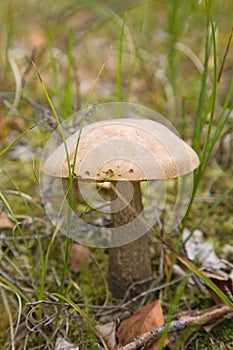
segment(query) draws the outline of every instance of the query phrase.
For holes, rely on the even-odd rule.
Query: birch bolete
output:
[[[70,165],[72,167],[74,176],[80,181],[90,181],[98,183],[111,182],[110,201],[112,228],[112,234],[109,252],[109,284],[114,297],[123,297],[130,286],[137,285],[133,293],[139,292],[145,288],[146,284],[138,282],[148,280],[152,277],[147,231],[143,217],[143,206],[140,185],[141,181],[158,180],[164,180],[178,177],[191,172],[199,166],[199,160],[197,155],[191,147],[164,125],[149,119],[138,119],[122,118],[97,122],[84,127],[72,135],[67,140],[67,147],[69,155]],[[43,171],[50,176],[69,178],[68,164],[64,144],[61,144],[47,159],[43,167]],[[78,147],[76,155],[77,141]]]

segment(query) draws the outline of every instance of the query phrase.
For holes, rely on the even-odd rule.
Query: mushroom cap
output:
[[[75,177],[77,177],[81,180],[102,181],[137,181],[154,180],[174,178],[192,172],[199,164],[199,158],[193,149],[185,142],[164,125],[149,119],[140,119],[122,118],[97,122],[86,126],[71,135],[66,141],[70,163]],[[68,178],[69,174],[68,164],[64,144],[63,142],[46,160],[41,169],[49,176]]]

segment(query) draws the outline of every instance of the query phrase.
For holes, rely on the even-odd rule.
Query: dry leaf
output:
[[[217,255],[214,248],[213,242],[209,242],[204,240],[203,233],[199,230],[195,230],[189,240],[185,243],[185,247],[187,254],[187,256],[191,261],[196,260],[198,261],[202,268],[209,268],[220,269],[226,267]],[[183,233],[183,241],[184,241],[189,237],[190,233],[189,229],[185,229]]]
[[[129,318],[123,321],[120,325],[118,329],[117,335],[120,345],[125,345],[133,341],[137,337],[148,331],[161,326],[164,324],[164,320],[163,313],[161,306],[161,300],[158,300],[150,304],[142,307],[137,310],[136,313]],[[158,341],[154,342],[147,350],[158,350]]]
[[[74,243],[71,249],[70,258],[70,262],[69,260],[71,270],[76,273],[80,271],[84,265],[90,262],[91,261],[91,257],[89,249],[85,246],[81,245],[77,243]]]
[[[95,330],[100,339],[103,339],[109,349],[113,349],[116,345],[116,326],[115,322],[109,322],[107,323],[102,325],[100,324],[95,326]]]
[[[203,271],[203,274],[209,278],[228,298],[232,300],[233,292],[233,280],[229,277],[225,277]],[[222,303],[222,300],[212,289],[208,288],[209,291],[213,298],[215,303],[218,304]]]
[[[75,346],[63,338],[59,337],[57,337],[55,344],[55,350],[79,350],[79,347],[77,346]]]
[[[6,214],[3,210],[0,214],[0,229],[13,228],[14,224],[12,222],[9,218],[7,214],[7,212]]]

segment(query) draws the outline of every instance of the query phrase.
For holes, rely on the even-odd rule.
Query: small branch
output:
[[[116,349],[119,350],[135,350],[146,349],[151,345],[163,334],[165,330],[169,333],[184,329],[186,326],[184,321],[172,321],[167,329],[167,326],[162,326],[142,334],[134,341],[129,343],[126,345],[117,347]]]
[[[39,104],[30,98],[26,96],[22,95],[20,95],[20,99],[23,100],[30,105],[38,112],[45,112],[50,111],[50,110]],[[15,92],[9,91],[1,91],[0,94],[0,99],[4,101],[6,99],[15,99]]]
[[[134,350],[147,349],[151,345],[165,332],[169,333],[178,331],[194,325],[199,326],[209,323],[213,323],[215,321],[219,319],[223,319],[225,315],[229,315],[233,316],[232,310],[225,304],[221,304],[200,312],[196,312],[194,315],[181,317],[179,320],[173,321],[168,326],[166,325],[153,329],[152,330],[142,334],[133,341],[123,346],[119,346],[115,349],[120,350]]]
[[[125,307],[135,302],[144,297],[149,295],[150,294],[161,290],[171,286],[182,281],[183,277],[179,278],[170,282],[163,284],[160,285],[142,292],[131,299],[127,301],[126,302],[126,298],[124,298],[120,305],[123,307]]]

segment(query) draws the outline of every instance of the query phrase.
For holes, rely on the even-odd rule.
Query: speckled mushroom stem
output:
[[[151,278],[152,274],[151,264],[149,251],[148,238],[147,234],[146,234],[131,243],[126,245],[110,248],[109,253],[109,283],[113,296],[117,298],[123,298],[129,287],[134,286],[130,293],[130,297],[146,289],[148,285],[147,283],[135,284],[141,281],[149,280]],[[126,225],[130,222],[134,220],[143,209],[141,197],[140,182],[131,182],[127,182],[121,183],[121,190],[117,189],[124,200],[131,197],[130,203],[126,206],[119,197],[117,203],[113,201],[116,199],[116,192],[113,188],[111,192],[111,199],[112,203],[111,207],[113,227],[120,227],[120,234],[135,237],[139,231],[139,226],[144,224],[138,220],[132,223],[130,232]],[[117,206],[121,208],[118,212]],[[113,182],[113,187],[117,184]],[[133,189],[133,196],[131,195]]]

